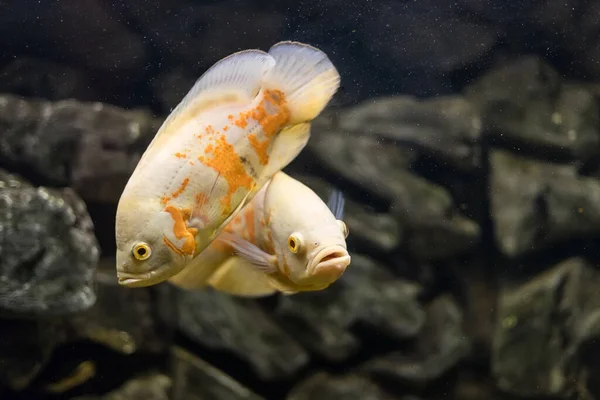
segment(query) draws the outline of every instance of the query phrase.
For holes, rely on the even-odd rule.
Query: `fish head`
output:
[[[265,203],[269,217],[274,245],[279,261],[280,272],[299,290],[319,290],[328,286],[341,277],[352,260],[347,250],[346,239],[349,232],[345,223],[337,219],[320,197],[304,184],[282,173],[278,173],[270,183]]]
[[[142,287],[154,285],[162,282],[179,272],[191,261],[191,257],[181,254],[166,240],[165,233],[173,229],[173,222],[168,213],[158,211],[151,201],[141,200],[122,199],[119,203],[116,219],[116,264],[118,283],[126,287]]]

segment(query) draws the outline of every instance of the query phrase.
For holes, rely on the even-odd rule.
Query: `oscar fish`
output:
[[[164,122],[143,154],[128,181],[119,200],[116,215],[116,270],[119,284],[128,287],[150,286],[164,281],[176,274],[207,247],[228,223],[276,173],[292,161],[305,146],[309,138],[311,121],[320,114],[340,86],[340,75],[325,53],[309,45],[286,41],[274,45],[269,51],[247,50],[235,53],[219,61],[206,71]]]
[[[323,290],[340,278],[350,263],[351,258],[347,250],[346,241],[349,231],[343,220],[344,199],[340,192],[334,191],[327,204],[310,188],[280,170],[273,177],[227,226],[205,251],[199,255],[180,273],[169,279],[172,284],[188,290],[199,289],[208,286],[233,295],[249,297],[260,297],[279,292],[290,294],[307,291]]]

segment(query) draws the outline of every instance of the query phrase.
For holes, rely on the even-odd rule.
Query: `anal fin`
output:
[[[269,281],[264,274],[259,271],[248,261],[238,256],[234,256],[227,260],[210,278],[208,282],[214,288],[220,291],[234,295],[244,297],[262,297],[271,295],[277,292],[269,283]]]

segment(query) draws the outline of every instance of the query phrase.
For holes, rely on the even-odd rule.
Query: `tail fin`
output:
[[[294,124],[311,121],[319,115],[339,88],[340,84],[340,75],[325,53],[311,46],[297,42],[286,41],[275,44],[267,53],[275,59],[275,66],[264,75],[263,88],[281,90],[285,94],[290,111],[290,123]]]

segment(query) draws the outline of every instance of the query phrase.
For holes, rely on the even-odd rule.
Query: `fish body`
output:
[[[324,108],[339,86],[339,74],[325,54],[311,46],[294,42],[282,42],[275,45],[266,53],[259,50],[246,50],[221,59],[203,75],[165,121],[144,153],[126,185],[119,201],[116,218],[117,274],[120,284],[127,287],[148,286],[162,282],[182,270],[196,255],[201,253],[244,205],[248,203],[273,175],[292,161],[304,147],[310,135],[310,123]]]
[[[241,296],[265,296],[279,291],[287,294],[325,289],[339,278],[350,263],[351,259],[346,247],[347,227],[341,219],[343,214],[343,197],[336,191],[328,204],[324,203],[317,194],[305,185],[280,171],[262,188],[249,204],[244,207],[228,224],[218,237],[180,273],[168,280],[175,285],[187,289],[198,289],[208,285],[222,291]]]

